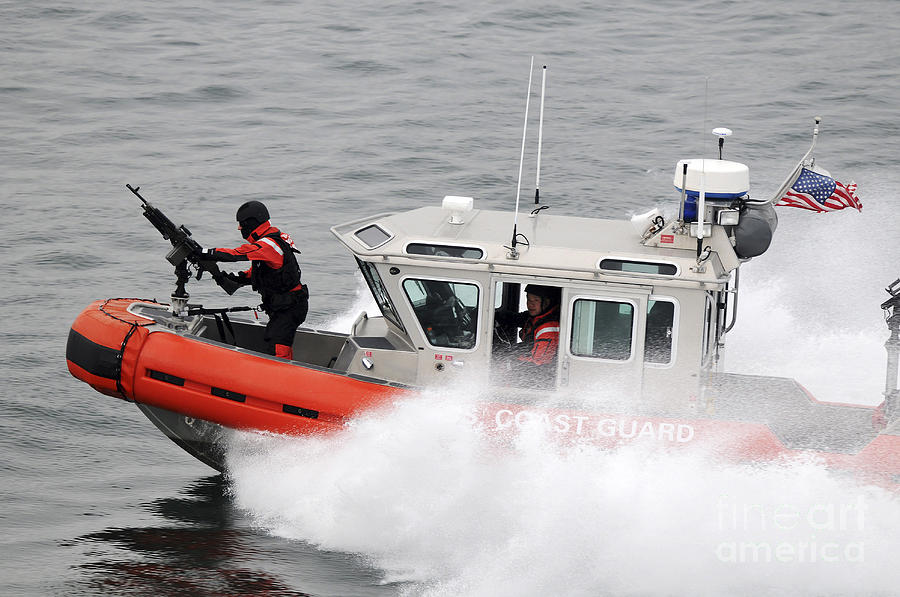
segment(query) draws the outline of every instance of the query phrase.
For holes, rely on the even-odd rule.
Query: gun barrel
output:
[[[128,189],[143,202],[143,215],[161,234],[173,247],[165,257],[171,264],[181,268],[187,261],[191,261],[197,268],[197,279],[199,280],[203,271],[207,272],[215,278],[220,277],[221,272],[214,262],[199,261],[198,257],[202,249],[201,245],[192,237],[189,229],[183,225],[178,226],[174,223],[160,210],[152,205],[139,193],[140,187],[133,187],[129,184],[125,184]],[[224,282],[216,280],[230,295],[234,292],[238,286],[231,286]]]
[[[127,188],[142,201],[145,205],[150,206],[149,202],[139,193],[140,187],[133,187],[129,184],[126,184],[126,188]]]

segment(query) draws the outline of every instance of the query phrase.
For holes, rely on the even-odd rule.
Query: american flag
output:
[[[845,185],[833,179],[826,173],[815,172],[804,167],[795,181],[775,205],[796,207],[817,212],[824,212],[840,210],[851,206],[861,211],[862,205],[856,194],[857,186],[855,182]]]

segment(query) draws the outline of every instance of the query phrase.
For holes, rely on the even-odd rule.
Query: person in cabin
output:
[[[203,250],[199,260],[230,262],[251,261],[250,269],[235,274],[225,273],[220,274],[239,285],[249,285],[261,295],[263,309],[269,318],[264,337],[269,354],[292,360],[293,353],[292,346],[297,327],[304,322],[308,311],[309,288],[301,282],[301,271],[295,255],[300,253],[295,247],[291,237],[270,224],[268,211],[265,205],[257,200],[244,203],[237,211],[236,218],[241,235],[249,242],[236,248],[215,248]]]
[[[519,328],[519,338],[521,342],[513,346],[515,357],[509,361],[519,373],[524,369],[551,374],[557,357],[560,327],[559,320],[560,288],[530,284],[525,287],[526,299],[526,310],[520,313],[499,311],[494,318],[502,326],[514,325]]]

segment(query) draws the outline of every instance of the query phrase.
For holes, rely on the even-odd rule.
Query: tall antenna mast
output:
[[[705,216],[705,165],[706,157],[701,157],[701,170],[699,178],[699,195],[697,203],[697,248],[698,266],[702,250],[704,236]],[[705,84],[704,111],[704,133],[707,126],[708,114],[708,89],[709,77],[706,77]]]
[[[516,196],[516,201],[513,232],[512,237],[510,251],[507,258],[514,259],[518,259],[518,251],[516,250],[517,238],[517,222],[520,198],[521,183],[524,157],[530,99],[532,81],[534,57],[532,55],[531,59],[528,84],[528,91],[526,95],[526,103],[522,142],[521,147],[519,169]]]
[[[540,178],[541,154],[542,144],[542,134],[544,110],[545,87],[546,79],[547,67],[545,64],[542,69],[541,101],[540,106],[539,131],[537,156],[536,173],[535,193],[534,202],[537,206],[540,202],[539,198]]]

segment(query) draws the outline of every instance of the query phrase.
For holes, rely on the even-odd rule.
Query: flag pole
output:
[[[808,163],[816,145],[817,138],[819,131],[819,125],[822,117],[816,116],[811,146],[779,188],[772,198],[766,201],[760,203],[764,205],[774,203],[780,199],[784,194],[796,181],[800,174],[804,166],[813,164],[814,159]],[[750,203],[754,203],[752,200]]]

